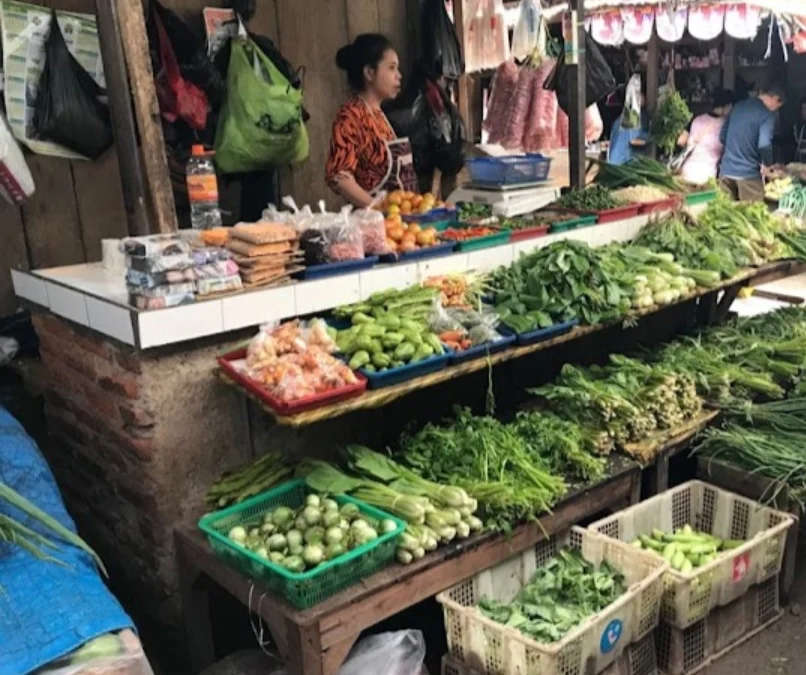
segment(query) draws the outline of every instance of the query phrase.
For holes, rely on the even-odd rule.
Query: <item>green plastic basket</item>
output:
[[[717,198],[717,190],[707,190],[709,191],[704,191],[692,193],[685,196],[685,204],[688,206],[692,206],[709,203]]]
[[[511,235],[511,230],[501,230],[492,234],[463,241],[456,241],[456,250],[462,252],[469,252],[505,244],[509,243]],[[476,226],[458,221],[442,221],[431,224],[440,233],[449,228],[464,229]]]
[[[563,221],[557,221],[551,224],[550,233],[564,232],[579,228],[595,225],[597,222],[597,215],[587,215]]]
[[[376,520],[391,519],[399,526],[393,532],[382,534],[376,539],[303,573],[293,573],[278,565],[259,557],[251,551],[232,542],[227,536],[231,528],[240,525],[247,527],[261,521],[264,514],[279,506],[287,506],[295,509],[303,506],[306,495],[311,492],[303,479],[297,479],[241,503],[202,517],[198,525],[206,535],[216,555],[251,579],[260,580],[273,592],[282,596],[297,608],[305,609],[379,571],[394,558],[397,539],[406,527],[403,521],[363,502],[345,495],[333,497],[339,504],[354,503],[364,515]]]

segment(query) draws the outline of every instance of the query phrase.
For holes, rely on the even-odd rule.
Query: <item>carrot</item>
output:
[[[452,331],[445,331],[440,334],[440,339],[444,342],[459,342],[463,340],[465,336],[464,332],[460,330],[456,330]]]

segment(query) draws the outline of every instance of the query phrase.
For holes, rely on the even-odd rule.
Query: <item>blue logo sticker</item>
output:
[[[623,629],[623,623],[620,619],[615,619],[609,623],[602,634],[600,642],[600,649],[603,654],[610,653],[617,645],[622,635]]]

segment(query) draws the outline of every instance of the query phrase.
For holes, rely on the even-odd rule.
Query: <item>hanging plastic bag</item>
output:
[[[485,0],[488,6],[486,12],[489,18],[488,29],[488,37],[485,42],[486,51],[484,69],[494,68],[510,58],[509,34],[506,22],[506,15],[502,0]]]
[[[552,91],[544,89],[544,85],[556,65],[556,60],[545,58],[540,64],[537,69],[529,115],[527,120],[523,143],[523,148],[528,152],[537,152],[554,150],[555,145],[555,135],[558,107],[556,94]]]
[[[203,131],[207,124],[209,105],[207,97],[200,87],[183,78],[173,47],[162,22],[153,3],[149,11],[149,30],[152,35],[152,45],[156,52],[152,57],[158,101],[161,114],[167,121],[173,123],[179,118],[196,131]]]
[[[510,60],[501,64],[497,70],[492,83],[492,90],[487,111],[482,127],[489,135],[488,142],[494,144],[502,141],[506,132],[506,127],[508,115],[518,80],[519,72],[518,66]]]
[[[514,28],[511,53],[514,59],[523,59],[527,57],[537,48],[542,26],[542,13],[537,0],[521,0],[518,20]]]
[[[444,0],[426,0],[422,12],[422,62],[429,75],[436,78],[442,76],[452,79],[457,79],[464,71],[464,65],[459,44],[454,25],[447,13]]]
[[[632,75],[626,87],[625,98],[625,102],[622,114],[621,125],[622,129],[636,129],[640,126],[642,102],[641,99],[641,80],[640,75]]]
[[[594,41],[590,34],[586,33],[585,37],[586,65],[586,107],[596,103],[616,89],[616,82],[611,70],[601,51]],[[568,69],[565,64],[563,51],[558,59],[557,66],[543,87],[553,90],[557,95],[559,105],[567,114],[570,109],[570,87]]]
[[[537,70],[528,64],[521,68],[514,95],[513,95],[508,117],[506,133],[502,142],[503,147],[510,150],[519,150],[523,148],[523,141],[526,129],[526,124],[530,109],[537,77]]]
[[[57,143],[90,159],[96,159],[113,144],[113,138],[108,106],[98,99],[104,92],[70,52],[66,44],[54,11],[51,18],[50,32],[45,45],[45,64],[40,77],[34,112],[33,125],[39,137]]]
[[[685,33],[688,17],[688,7],[683,7],[675,8],[671,6],[660,6],[655,8],[655,16],[656,30],[661,40],[670,43],[675,43],[680,41],[683,37]]]
[[[0,193],[10,204],[19,205],[34,193],[35,187],[33,179],[23,154],[12,132],[4,115],[0,114]]]
[[[182,77],[201,88],[216,108],[221,104],[226,92],[224,80],[208,55],[204,40],[193,31],[187,23],[171,10],[166,8],[156,0],[150,0],[150,8],[159,18],[169,40],[177,61]]]
[[[219,118],[215,142],[217,167],[224,173],[236,173],[260,170],[302,161],[308,156],[309,148],[308,134],[302,119],[302,92],[292,87],[290,83],[249,37],[238,37],[232,41],[228,80],[228,94]]]

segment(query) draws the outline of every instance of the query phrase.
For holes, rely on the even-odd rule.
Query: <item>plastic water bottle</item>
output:
[[[191,211],[191,221],[193,229],[204,230],[222,226],[222,221],[219,206],[219,197],[217,179],[213,158],[213,153],[206,151],[203,145],[192,145],[192,155],[187,164],[186,171],[188,193]]]

